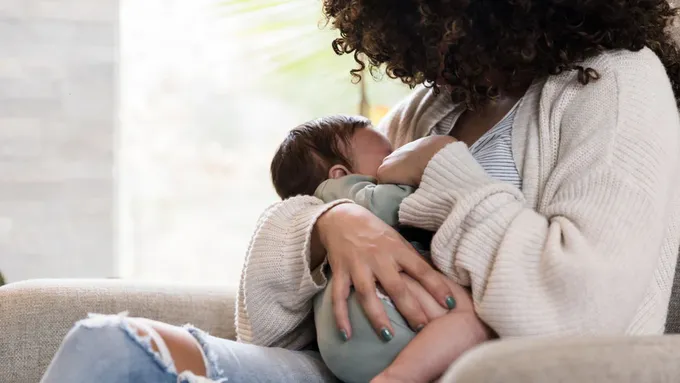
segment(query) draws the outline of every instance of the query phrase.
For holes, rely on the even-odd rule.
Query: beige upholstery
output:
[[[548,339],[523,339],[496,341],[476,348],[459,359],[441,380],[446,383],[669,383],[680,383],[680,335],[667,336],[637,337],[590,338]]]
[[[63,338],[76,321],[85,317],[89,311],[108,314],[128,311],[131,316],[145,317],[175,324],[191,323],[217,336],[228,338],[234,338],[233,320],[235,291],[222,288],[202,288],[149,284],[117,280],[33,280],[0,287],[0,383],[37,383]]]
[[[86,316],[87,312],[116,313],[126,310],[133,316],[147,317],[175,324],[192,323],[220,337],[233,338],[233,304],[234,292],[219,288],[195,288],[144,284],[115,280],[37,280],[13,284],[0,288],[0,383],[37,383],[63,337],[74,322]],[[461,358],[442,379],[442,383],[536,383],[540,382],[615,383],[659,383],[680,381],[680,335],[631,338],[533,339],[498,341],[476,348]]]

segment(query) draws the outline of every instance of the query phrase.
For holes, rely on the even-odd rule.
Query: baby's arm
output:
[[[398,226],[398,214],[401,203],[404,199],[413,193],[415,189],[409,186],[389,184],[377,184],[376,179],[368,176],[354,174],[339,178],[327,180],[318,187],[315,193],[316,197],[321,199],[325,202],[329,202],[340,199],[350,199],[369,210],[386,223],[391,226]]]
[[[370,382],[372,383],[389,382],[407,382],[412,383],[421,382],[425,383],[435,381],[449,368],[452,363],[466,351],[486,340],[491,339],[491,332],[473,312],[457,312],[453,311],[429,323],[401,352],[390,366],[381,374]]]
[[[431,321],[414,339],[410,341],[388,368],[381,374],[372,380],[371,383],[393,382],[430,382],[439,378],[458,357],[471,348],[493,337],[493,333],[475,314],[470,294],[463,288],[450,282],[458,306],[450,312],[442,313],[439,304],[426,304],[432,300],[425,289],[414,281],[407,280],[407,285],[419,298]]]

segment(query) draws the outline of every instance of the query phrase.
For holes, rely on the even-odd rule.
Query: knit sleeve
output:
[[[323,273],[324,264],[314,270],[310,270],[310,252],[312,231],[317,218],[333,206],[349,201],[340,200],[325,204],[319,199],[308,196],[299,196],[277,203],[266,210],[260,218],[248,249],[239,286],[235,317],[237,338],[238,341],[260,345],[299,349],[314,339],[314,328],[311,322],[312,297],[326,285],[326,279]]]
[[[439,269],[459,283],[471,286],[476,309],[480,317],[502,336],[569,334],[619,334],[635,332],[636,322],[645,310],[654,310],[646,295],[654,280],[668,228],[673,227],[671,214],[676,210],[680,159],[680,124],[671,89],[663,68],[652,60],[648,67],[638,65],[627,70],[600,71],[602,78],[582,89],[579,84],[568,85],[579,91],[559,99],[565,103],[557,131],[542,140],[555,140],[554,150],[541,153],[541,158],[556,164],[550,174],[539,174],[541,187],[536,209],[528,207],[522,192],[513,186],[491,179],[474,159],[463,142],[451,144],[437,154],[428,165],[419,189],[401,206],[400,219],[402,223],[437,231],[432,244],[433,261]]]

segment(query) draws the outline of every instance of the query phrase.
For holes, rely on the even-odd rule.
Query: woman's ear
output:
[[[345,166],[337,164],[339,165],[335,165],[329,169],[328,175],[329,179],[335,179],[343,177],[352,173],[348,170]]]

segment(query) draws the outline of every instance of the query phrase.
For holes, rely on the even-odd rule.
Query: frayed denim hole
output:
[[[174,362],[166,363],[163,361],[159,353],[153,349],[151,337],[147,335],[143,336],[139,335],[138,330],[131,325],[128,320],[120,320],[120,328],[134,341],[140,345],[145,352],[150,355],[155,362],[160,367],[166,372],[175,376],[177,376],[177,372],[175,367]]]
[[[205,337],[210,334],[197,328],[190,324],[187,324],[183,326],[193,337],[197,339],[208,361],[209,366],[209,370],[207,374],[211,379],[221,381],[227,381],[227,378],[222,378],[224,375],[224,371],[219,367],[217,354],[211,349],[207,343]]]

